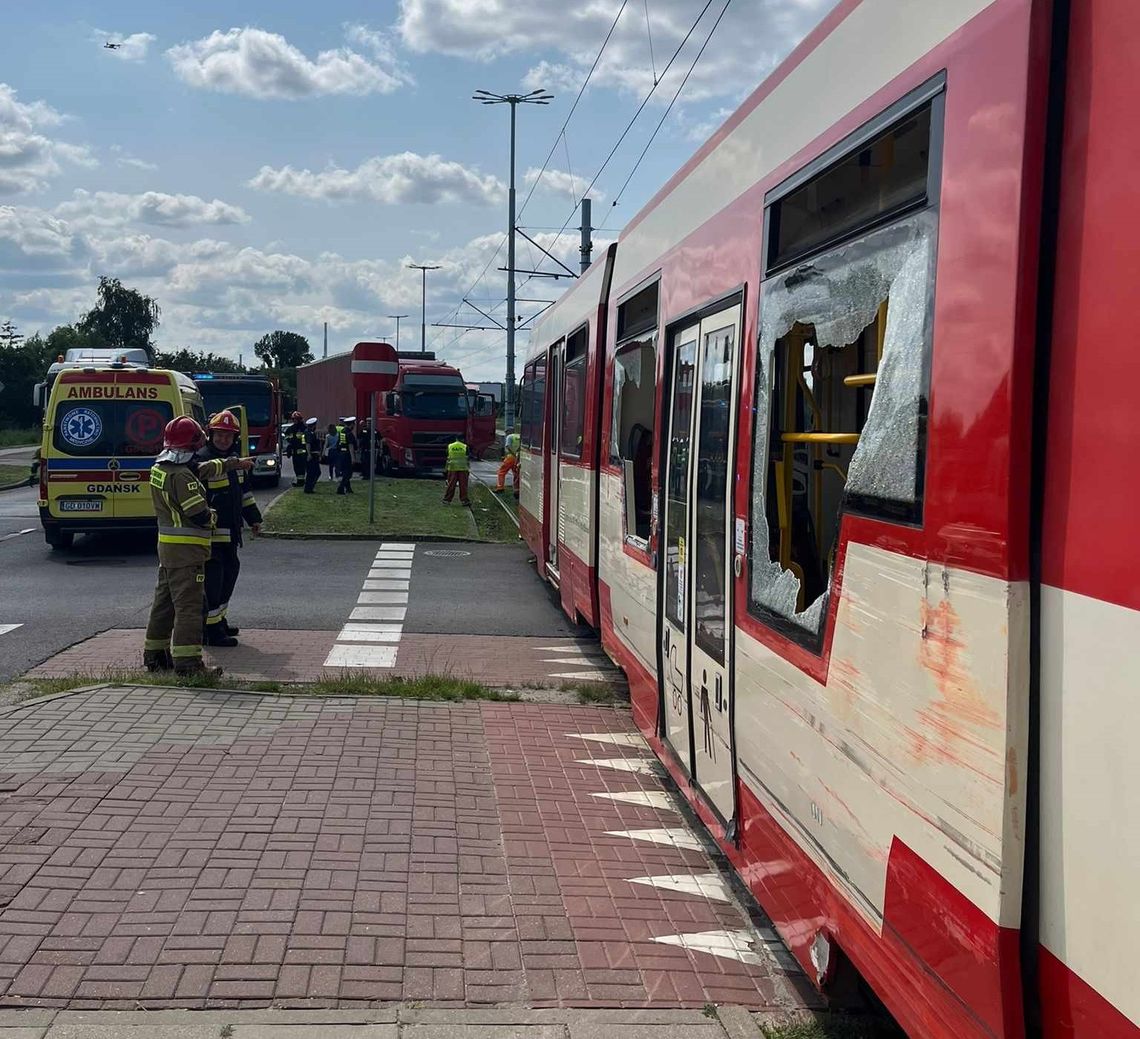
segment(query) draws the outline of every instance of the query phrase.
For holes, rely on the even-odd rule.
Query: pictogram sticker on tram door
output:
[[[677,617],[684,617],[685,590],[686,578],[686,545],[684,537],[679,537],[677,548]]]

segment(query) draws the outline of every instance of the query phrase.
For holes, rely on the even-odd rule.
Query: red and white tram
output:
[[[1140,45],[1140,4],[1127,0],[844,0],[631,222],[614,245],[536,325],[523,382],[522,530],[568,613],[592,623],[629,678],[636,720],[806,970],[826,986],[838,963],[854,965],[912,1036],[1140,1037],[1140,968],[1129,944],[1140,928],[1140,751],[1140,566],[1135,535],[1140,508],[1140,464],[1133,450],[1140,353],[1123,334],[1140,279],[1136,50]]]

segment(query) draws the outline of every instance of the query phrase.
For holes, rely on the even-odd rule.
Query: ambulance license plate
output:
[[[59,501],[59,507],[61,512],[101,512],[103,507],[103,503],[101,499],[93,499],[91,500],[75,500]]]

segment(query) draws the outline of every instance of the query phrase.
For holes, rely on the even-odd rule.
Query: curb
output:
[[[4,485],[0,485],[0,493],[7,491],[34,486],[34,484],[30,477],[23,481],[11,484]]]

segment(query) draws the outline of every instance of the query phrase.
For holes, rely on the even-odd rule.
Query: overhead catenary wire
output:
[[[643,99],[586,188],[582,193],[582,198],[589,194],[651,99],[658,86],[664,79],[670,68],[685,46],[712,5],[715,0],[707,0],[691,26],[663,69],[660,77]],[[566,230],[578,209],[580,200],[574,207],[558,233],[560,237]]]
[[[559,139],[563,137],[571,119],[595,71],[629,1],[623,0],[610,28],[592,64],[558,133],[555,137],[549,152],[538,174],[532,183],[527,195],[517,213],[516,222],[520,219],[544,174],[558,145]]]
[[[609,218],[645,157],[696,67],[729,7],[733,0],[725,0],[724,5],[685,75],[644,147],[641,153],[613,200],[597,230],[604,228]]]

